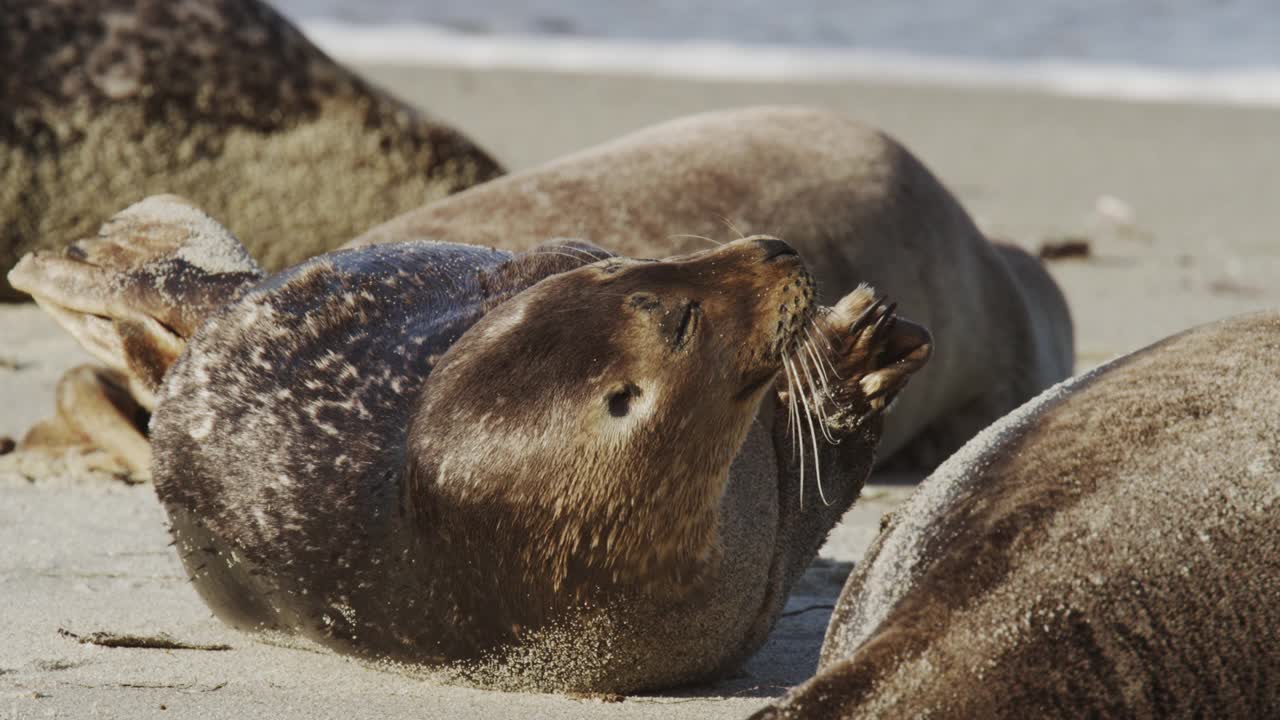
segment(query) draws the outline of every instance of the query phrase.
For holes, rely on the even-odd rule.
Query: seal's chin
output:
[[[770,342],[770,351],[766,353],[767,360],[763,367],[747,371],[743,376],[743,386],[736,396],[740,400],[747,401],[784,371],[787,360],[795,361],[798,353],[804,353],[805,329],[815,316],[816,308],[806,297],[801,305],[789,306],[778,323],[781,333]]]
[[[751,399],[762,389],[776,378],[781,368],[776,367],[772,369],[748,374],[745,379],[745,386],[736,394],[736,399],[740,401],[746,401]]]

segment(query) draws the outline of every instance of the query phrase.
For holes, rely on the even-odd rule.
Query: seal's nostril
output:
[[[770,238],[758,240],[757,243],[764,251],[764,261],[769,262],[778,257],[787,256],[797,256],[798,254],[790,245],[779,239]]]

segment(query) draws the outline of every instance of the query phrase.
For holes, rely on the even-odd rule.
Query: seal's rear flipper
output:
[[[35,451],[49,460],[61,457],[64,461],[74,458],[71,469],[76,474],[89,470],[102,471],[140,481],[150,477],[151,449],[144,432],[149,416],[135,401],[125,384],[123,374],[101,367],[82,365],[68,371],[59,379],[56,390],[56,412],[53,417],[36,424],[26,433],[18,447],[24,451]]]
[[[25,256],[7,276],[13,287],[29,294],[88,350],[114,370],[124,374],[131,393],[144,408],[153,409],[155,394],[168,367],[175,361],[190,336],[211,312],[266,275],[229,231],[184,199],[171,195],[152,196],[121,211],[102,226],[97,237],[77,241],[60,253],[38,251]]]

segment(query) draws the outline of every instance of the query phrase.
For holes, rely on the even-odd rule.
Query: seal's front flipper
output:
[[[808,566],[833,527],[853,503],[871,471],[882,428],[884,412],[912,375],[927,363],[933,342],[927,330],[894,314],[894,306],[863,285],[834,306],[819,312],[814,319],[815,330],[788,360],[791,367],[779,382],[773,425],[779,482],[779,547],[784,557],[780,565],[788,574],[781,578],[784,593]]]
[[[26,255],[7,276],[13,287],[29,294],[95,356],[124,377],[131,394],[143,408],[153,409],[156,391],[165,372],[180,353],[186,341],[211,312],[266,275],[229,231],[181,197],[165,195],[150,197],[121,211],[102,226],[97,237],[77,241],[60,253],[39,251]]]
[[[926,364],[932,353],[932,337],[926,329],[894,314],[896,304],[875,296],[872,288],[861,286],[816,320],[836,382],[824,383],[823,392],[814,392],[826,406],[822,415],[829,419],[830,431],[841,432],[886,409],[912,376]]]

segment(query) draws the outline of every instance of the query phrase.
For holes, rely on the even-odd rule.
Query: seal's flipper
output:
[[[8,275],[11,285],[31,296],[96,357],[125,376],[130,392],[144,408],[153,408],[155,393],[164,374],[207,315],[266,274],[229,231],[184,199],[170,195],[151,196],[121,211],[102,226],[97,237],[77,241],[60,253],[40,251],[26,255]]]
[[[151,450],[144,433],[150,415],[136,403],[126,385],[126,379],[122,373],[86,364],[68,371],[59,379],[56,390],[57,408],[54,416],[38,423],[28,430],[16,449],[69,463],[69,472],[79,475],[86,471],[98,471],[140,482],[150,477]]]
[[[784,575],[779,578],[782,597],[810,564],[831,530],[857,498],[872,466],[885,411],[912,376],[928,362],[934,341],[926,329],[895,314],[895,306],[865,284],[814,317],[815,335],[792,356],[791,363],[798,370],[777,383],[777,401],[774,405],[773,433],[779,471],[778,537]]]

